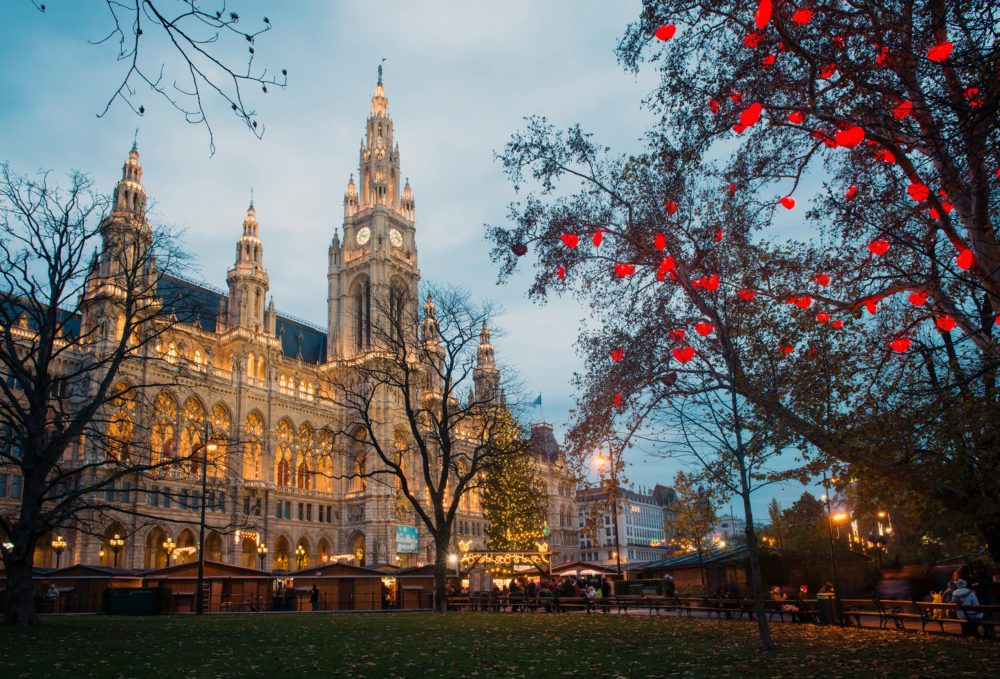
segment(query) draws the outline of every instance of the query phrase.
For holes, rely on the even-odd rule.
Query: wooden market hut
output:
[[[669,573],[673,578],[678,594],[711,593],[721,587],[735,587],[742,592],[748,589],[747,562],[747,545],[739,545],[730,548],[707,549],[703,552],[700,561],[697,552],[689,552],[644,564],[638,568],[629,570],[640,579],[658,579]],[[704,585],[702,578],[704,571]]]
[[[33,586],[37,610],[41,613],[95,613],[102,611],[104,591],[107,588],[141,588],[141,577],[138,572],[127,569],[80,564],[75,564],[58,569],[35,569]],[[51,602],[46,595],[49,588],[54,583],[60,594]],[[0,570],[0,591],[7,589],[5,573]],[[4,599],[0,593],[0,603]]]
[[[383,608],[383,579],[390,573],[347,564],[335,563],[326,563],[283,574],[287,610],[310,610],[310,593],[314,584],[319,591],[319,610],[377,610]]]
[[[205,597],[205,610],[211,612],[269,610],[271,605],[274,577],[270,572],[254,568],[214,561],[206,560],[204,567]],[[167,587],[171,589],[173,602],[171,612],[193,612],[196,607],[197,578],[198,566],[197,560],[158,569],[147,570],[142,573],[142,586],[146,588]]]
[[[411,567],[396,570],[392,575],[396,582],[396,606],[401,609],[424,609],[432,607],[434,587],[434,564]]]

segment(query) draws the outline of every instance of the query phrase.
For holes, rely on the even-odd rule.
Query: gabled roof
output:
[[[74,564],[58,569],[52,570],[44,574],[44,578],[65,577],[99,576],[114,577],[140,577],[140,572],[136,570],[103,566],[84,564]]]
[[[577,560],[572,562],[564,563],[552,567],[551,572],[555,575],[560,575],[575,574],[576,570],[585,571],[590,570],[598,573],[613,574],[617,573],[616,567],[612,567],[599,564],[586,562]]]
[[[256,576],[271,577],[272,574],[268,571],[250,567],[205,559],[205,565],[240,576]],[[189,570],[197,572],[197,561],[176,564],[161,568],[147,570],[142,572],[143,576],[175,576]]]
[[[306,577],[336,575],[352,575],[381,576],[382,572],[369,568],[342,563],[328,563],[308,567],[298,570],[285,572],[283,575],[287,577]]]
[[[703,551],[700,561],[697,552],[687,552],[683,554],[655,561],[639,564],[629,570],[637,570],[684,567],[704,565],[711,563],[720,563],[742,559],[749,548],[745,545],[738,545],[733,547],[711,549]]]

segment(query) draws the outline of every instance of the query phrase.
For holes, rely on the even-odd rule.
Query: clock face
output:
[[[369,240],[371,236],[371,231],[369,227],[362,227],[357,233],[356,238],[357,244],[362,246],[366,244]]]
[[[393,247],[401,248],[403,244],[403,239],[401,233],[396,229],[390,229],[389,235],[390,241]]]

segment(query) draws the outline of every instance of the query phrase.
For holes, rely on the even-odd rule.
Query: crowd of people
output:
[[[474,594],[484,606],[494,610],[508,609],[513,612],[530,610],[559,611],[561,599],[586,599],[588,612],[599,600],[611,597],[614,590],[610,576],[600,579],[581,576],[570,576],[559,579],[555,578],[533,579],[523,576],[510,579],[501,585],[495,582],[489,591]],[[448,582],[445,589],[448,596],[469,596],[468,590],[463,587],[459,588]]]

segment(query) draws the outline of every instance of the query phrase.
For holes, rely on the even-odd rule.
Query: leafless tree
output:
[[[445,587],[454,521],[464,495],[477,490],[483,477],[504,453],[492,440],[494,430],[501,426],[505,406],[500,374],[494,363],[486,328],[496,315],[496,309],[487,304],[475,305],[465,292],[450,288],[430,291],[421,315],[416,302],[397,292],[373,296],[369,347],[366,352],[331,371],[326,385],[343,418],[336,426],[337,444],[358,452],[350,476],[372,481],[371,494],[396,494],[428,530],[435,547],[435,610],[445,611]]]
[[[108,33],[94,41],[95,45],[114,44],[118,50],[117,60],[126,67],[119,84],[98,116],[103,117],[116,101],[121,101],[140,117],[146,112],[139,91],[142,85],[183,114],[188,122],[204,126],[209,135],[210,151],[214,153],[214,136],[208,112],[212,98],[218,98],[241,120],[250,132],[260,139],[265,129],[248,101],[247,89],[259,87],[264,95],[270,87],[286,87],[288,70],[282,67],[280,76],[254,64],[257,39],[273,27],[266,15],[252,28],[243,28],[239,12],[228,10],[222,1],[217,8],[205,9],[206,3],[195,0],[168,2],[161,0],[104,0],[110,16]],[[241,44],[246,45],[248,55],[245,69],[235,65],[228,55]],[[47,6],[35,0],[30,0],[40,12],[45,12]]]
[[[37,625],[32,596],[33,554],[40,537],[59,528],[91,533],[110,518],[126,515],[163,521],[138,505],[139,481],[175,470],[194,476],[206,465],[212,465],[212,490],[231,480],[222,455],[207,454],[200,432],[186,451],[151,450],[148,395],[165,386],[192,380],[184,364],[153,372],[150,368],[167,363],[157,350],[159,341],[176,326],[193,318],[182,297],[164,296],[165,284],[186,262],[170,233],[150,230],[141,208],[121,194],[113,206],[93,192],[89,179],[72,174],[70,188],[64,193],[50,183],[47,174],[34,179],[15,175],[4,165],[0,182],[0,389],[0,470],[19,485],[20,496],[11,515],[0,515],[0,552],[6,572],[5,624]],[[153,374],[167,375],[157,382]]]

